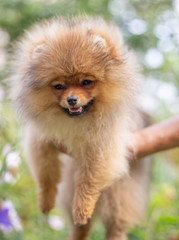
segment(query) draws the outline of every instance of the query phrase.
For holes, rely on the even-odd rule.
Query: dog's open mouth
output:
[[[89,103],[83,106],[78,107],[74,108],[76,107],[70,108],[63,108],[68,115],[71,116],[79,116],[83,115],[88,112],[90,108],[93,104],[94,103],[94,99],[93,99],[89,102],[87,102]]]

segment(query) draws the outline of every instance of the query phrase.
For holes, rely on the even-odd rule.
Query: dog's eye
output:
[[[58,90],[65,89],[65,88],[62,84],[58,84],[53,87]]]
[[[91,82],[93,81],[86,79],[84,79],[81,84],[83,86],[87,86],[93,83]]]

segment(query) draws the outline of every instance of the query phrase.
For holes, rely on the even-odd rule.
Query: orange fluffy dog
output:
[[[14,64],[14,73],[11,79],[13,87],[12,93],[19,117],[25,122],[26,134],[25,149],[26,157],[35,179],[38,187],[38,195],[40,208],[43,213],[48,213],[54,206],[57,192],[59,192],[60,201],[67,211],[72,223],[70,240],[83,240],[87,238],[91,225],[92,220],[98,212],[106,228],[107,240],[125,239],[128,228],[139,221],[143,214],[146,200],[147,173],[147,166],[144,161],[136,162],[129,166],[128,161],[128,147],[132,142],[132,134],[139,126],[135,100],[140,82],[140,78],[135,60],[125,47],[118,27],[106,23],[101,19],[76,18],[69,20],[58,18],[37,25],[32,30],[28,32],[19,44]],[[64,152],[71,157],[66,157],[62,154],[60,161],[59,154]],[[61,181],[59,191],[56,185]]]

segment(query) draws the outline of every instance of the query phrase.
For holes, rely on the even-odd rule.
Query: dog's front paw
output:
[[[99,193],[93,194],[92,190],[90,195],[83,191],[83,188],[79,189],[75,191],[75,193],[73,201],[73,206],[72,210],[73,216],[74,224],[84,225],[87,224],[88,220],[91,218],[94,211],[95,206],[99,196]]]
[[[89,219],[91,218],[93,211],[94,210],[90,209],[86,206],[85,205],[83,202],[82,204],[78,206],[74,206],[73,211],[73,216],[74,224],[83,225],[87,224],[88,220]]]
[[[40,209],[43,214],[47,214],[54,208],[55,202],[56,193],[57,193],[56,189],[49,189],[51,190],[46,191],[48,190],[41,190],[38,195],[38,201]]]

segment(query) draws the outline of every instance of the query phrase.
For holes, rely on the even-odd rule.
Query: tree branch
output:
[[[173,148],[179,146],[179,116],[175,116],[177,117],[170,118],[170,119],[160,123],[152,125],[143,129],[139,131],[134,134],[134,139],[135,144],[134,149],[130,149],[131,151],[135,156],[135,158],[139,159],[148,155]]]

